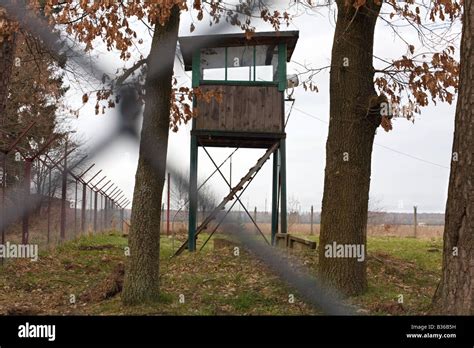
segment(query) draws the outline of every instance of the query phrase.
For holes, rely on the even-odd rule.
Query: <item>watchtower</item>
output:
[[[193,105],[198,108],[198,117],[193,120],[191,134],[189,210],[189,229],[188,242],[179,249],[178,253],[187,248],[191,251],[195,251],[197,237],[225,206],[229,202],[238,196],[239,191],[244,190],[266,161],[273,155],[272,204],[272,243],[279,229],[278,222],[281,220],[280,232],[287,233],[285,117],[285,91],[287,87],[287,64],[290,60],[299,36],[299,31],[286,31],[282,32],[265,32],[255,33],[249,38],[242,34],[233,34],[179,37],[179,41],[186,71],[192,70],[192,85],[206,92],[211,90],[219,92],[223,97],[219,103],[213,98],[211,102],[195,98]],[[198,147],[263,148],[267,151],[231,191],[216,209],[197,227],[197,183]],[[278,217],[279,205],[281,209],[281,219]]]

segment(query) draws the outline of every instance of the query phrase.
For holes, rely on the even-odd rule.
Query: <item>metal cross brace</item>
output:
[[[232,206],[233,207],[238,200],[239,203],[243,208],[248,216],[259,232],[268,244],[270,244],[269,242],[257,224],[253,218],[250,213],[240,199],[241,194],[237,196],[236,195],[236,200]],[[223,179],[226,183],[228,187],[232,190],[232,187],[230,183],[229,183],[224,175],[211,156],[207,150],[204,146],[202,146],[205,152]],[[246,189],[248,186],[249,182],[246,186]]]
[[[199,250],[200,251],[201,251],[212,237],[213,235],[217,230],[235,205],[240,197],[241,197],[252,181],[254,177],[252,177],[252,178],[243,189],[238,196],[236,194],[236,198],[230,207],[226,212],[219,222],[215,227],[209,236],[205,241]],[[266,239],[264,235],[265,241]],[[268,239],[267,242],[268,244]]]

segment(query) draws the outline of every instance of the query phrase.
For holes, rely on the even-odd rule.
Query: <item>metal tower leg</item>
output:
[[[280,142],[280,161],[281,183],[281,233],[288,233],[287,214],[287,191],[286,168],[286,140],[282,139]]]
[[[196,241],[195,234],[196,236],[197,214],[197,203],[198,199],[197,192],[197,179],[198,157],[198,153],[197,140],[195,135],[192,135],[191,138],[190,161],[189,202],[189,210],[188,243],[188,251],[196,251]]]
[[[272,193],[271,226],[271,241],[272,245],[275,245],[275,237],[278,232],[278,185],[279,187],[278,180],[279,176],[278,165],[278,159],[279,149],[273,153],[273,161],[272,184]]]
[[[193,244],[195,250],[196,245],[195,244],[196,237],[204,230],[208,227],[209,223],[215,219],[225,208],[226,204],[235,199],[241,203],[240,198],[239,191],[244,191],[257,174],[265,163],[277,150],[279,143],[277,142],[267,150],[265,154],[260,158],[254,166],[250,168],[248,172],[239,182],[236,186],[232,188],[228,195],[224,197],[220,204],[211,211],[211,212],[196,229],[196,209],[190,209],[190,218],[189,239],[182,244],[175,253],[174,256],[181,254],[187,245],[190,250],[193,250],[189,247]],[[195,161],[191,161],[193,170],[191,172],[191,177],[197,177],[197,149],[191,152],[195,159]],[[196,181],[193,185],[189,185],[195,189],[193,189],[195,193],[194,205],[197,205],[197,194]],[[191,238],[195,242],[191,244]],[[224,177],[222,173],[220,174]]]

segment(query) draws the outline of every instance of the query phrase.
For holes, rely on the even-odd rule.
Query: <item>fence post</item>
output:
[[[74,235],[76,238],[77,232],[77,208],[78,190],[78,182],[76,178],[75,183],[75,193],[74,210]]]
[[[97,230],[97,213],[98,197],[98,193],[96,190],[94,193],[94,204],[93,221],[94,231],[96,234]]]
[[[113,200],[109,198],[110,211],[109,222],[109,226],[110,228],[114,227],[115,212],[116,206],[115,208],[115,204]]]
[[[314,234],[313,227],[313,223],[314,219],[313,221],[314,212],[313,205],[311,207],[310,221],[311,219],[311,226],[310,235],[313,235]]]
[[[81,223],[81,233],[83,234],[85,233],[86,211],[86,202],[87,198],[86,196],[87,184],[84,182],[82,185],[82,200]]]
[[[114,221],[116,217],[115,215],[116,213],[116,208],[115,203],[114,201],[110,199],[111,211],[111,215],[110,222],[109,224],[112,229],[113,226],[115,230],[115,226]]]
[[[65,146],[65,150],[64,163],[62,175],[62,192],[61,209],[60,232],[60,240],[63,241],[65,240],[66,216],[66,212],[67,178],[67,149],[68,145],[66,139]]]
[[[124,209],[123,207],[120,211],[120,215],[121,229],[122,234],[124,230],[124,225],[123,227],[124,221]]]
[[[97,224],[97,232],[99,232],[100,234],[102,222],[102,196],[99,192],[98,194],[98,210],[97,215],[98,213]]]
[[[109,198],[110,197],[106,196],[106,201],[107,203],[106,208],[107,206],[106,219],[106,228],[109,229],[110,229],[111,225],[110,219],[111,221],[111,217],[113,214],[113,208],[112,203]]]
[[[103,232],[104,230],[104,198],[103,194],[100,194],[100,221],[99,228],[100,232]]]
[[[30,196],[31,174],[32,160],[28,158],[29,159],[25,159],[24,168],[24,176],[23,180],[24,192],[24,208],[26,208],[25,214],[23,215],[22,234],[22,244],[28,244],[29,234],[29,222],[30,208],[29,210],[30,202]]]
[[[110,228],[111,230],[113,226],[114,212],[114,203],[109,197],[108,199],[109,205],[108,218],[107,222],[109,230]]]
[[[52,182],[51,184],[52,178],[51,179],[52,173],[52,168],[49,168],[48,183],[48,198],[47,217],[47,242],[48,246],[50,243],[50,239],[51,219],[51,215],[50,217],[51,211],[51,202],[53,193],[51,188]]]
[[[108,199],[106,195],[104,197],[104,230],[107,230],[108,228]]]
[[[414,206],[414,238],[417,238],[417,223],[418,225],[417,220],[417,206]]]
[[[90,229],[92,224],[93,226],[93,203],[94,197],[93,199],[94,193],[94,192],[92,188],[90,190],[90,202],[89,207],[90,211],[89,214],[89,224],[88,222],[89,227]]]
[[[107,212],[107,199],[106,195],[103,194],[102,196],[103,198],[103,208],[102,219],[103,217],[102,232],[104,232],[106,230],[107,226],[107,222],[106,218]]]
[[[104,194],[104,230],[105,232],[108,228],[109,224],[109,199],[108,199],[106,194]]]
[[[107,228],[110,229],[112,228],[112,223],[114,211],[114,207],[113,202],[107,195],[108,206],[107,219]]]

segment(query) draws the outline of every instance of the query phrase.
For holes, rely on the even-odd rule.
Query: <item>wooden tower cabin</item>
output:
[[[179,42],[186,71],[192,71],[192,86],[197,87],[204,92],[212,90],[222,95],[220,103],[213,98],[210,102],[196,98],[193,103],[198,109],[198,115],[193,121],[191,134],[189,206],[189,230],[188,239],[176,253],[180,253],[187,248],[191,251],[195,251],[197,237],[230,201],[239,199],[239,195],[252,180],[266,161],[273,155],[272,202],[272,244],[277,233],[287,233],[287,215],[285,125],[285,91],[287,87],[287,63],[291,58],[299,36],[299,31],[285,31],[281,32],[264,32],[254,33],[249,39],[243,34],[232,34],[180,37]],[[240,181],[230,189],[230,192],[199,226],[197,226],[197,183],[198,147],[265,148],[265,153]],[[278,217],[281,208],[281,218]]]

